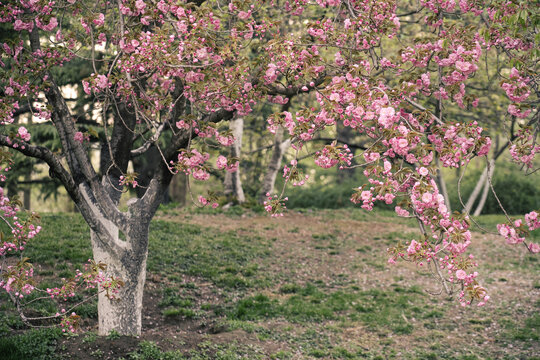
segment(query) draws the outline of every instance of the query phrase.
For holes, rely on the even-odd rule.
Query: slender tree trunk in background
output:
[[[18,197],[18,192],[19,188],[16,181],[11,181],[6,184],[7,192],[7,194],[10,199],[15,199],[13,198]]]
[[[495,167],[495,162],[492,158],[492,160],[490,160],[490,165],[484,184],[482,195],[475,211],[474,212],[473,216],[479,216],[481,213],[485,205],[489,192],[490,186],[489,181],[492,177],[494,173]]]
[[[483,187],[484,187],[484,192],[482,195],[482,200],[486,191],[486,187],[489,187],[488,176],[488,167],[486,166],[483,171],[480,177],[467,201],[463,210],[463,212],[470,213],[471,210]],[[511,142],[507,142],[501,147],[499,147],[499,137],[497,136],[495,140],[495,145],[494,156],[490,161],[491,175],[492,177],[496,160],[500,157],[503,152],[510,143]],[[482,209],[478,210],[479,205],[474,213],[475,215],[479,211],[481,212],[485,203],[485,198],[481,208]],[[485,195],[487,199],[487,194],[485,194]]]
[[[343,125],[342,123],[338,122],[336,126],[337,130],[337,139],[341,142],[348,144],[350,144],[352,139],[353,139],[354,135],[351,128]],[[337,171],[337,180],[336,178],[338,184],[342,184],[348,180],[351,180],[353,177],[355,172],[355,168],[345,168]],[[354,157],[351,164],[354,165]]]
[[[464,209],[463,207],[463,212],[467,213],[471,213],[470,212],[479,195],[487,180],[487,175],[488,173],[487,166],[483,171],[473,190],[466,203]]]
[[[172,201],[177,203],[181,207],[185,207],[186,203],[187,185],[187,176],[183,173],[178,173],[173,179],[169,188],[170,197]]]
[[[137,197],[142,197],[152,178],[154,174],[153,174],[155,163],[162,161],[159,152],[155,146],[151,146],[149,150],[143,155],[133,158],[132,161],[134,171],[137,173],[137,181],[140,186],[136,187],[135,190],[137,194]]]
[[[439,161],[437,157],[436,159],[437,173],[437,180],[438,184],[443,196],[449,213],[451,213],[452,212],[451,207],[450,200],[447,189],[445,180],[444,179],[442,172],[441,166]]]
[[[274,192],[275,181],[280,168],[284,153],[287,151],[290,145],[290,140],[288,139],[283,142],[284,132],[283,128],[280,126],[276,131],[274,142],[273,151],[271,159],[266,172],[258,199],[258,201],[261,205],[266,199],[266,194]]]
[[[30,210],[31,204],[31,193],[32,185],[30,184],[32,176],[33,166],[31,162],[28,169],[28,170],[24,177],[25,182],[27,183],[25,187],[24,185],[23,196],[23,205],[26,210]],[[32,117],[30,116],[28,120],[28,124],[32,124]]]
[[[227,172],[225,176],[224,185],[225,189],[224,193],[227,195],[232,194],[237,200],[240,204],[245,202],[245,197],[240,177],[240,166],[235,173],[231,173]],[[244,126],[244,122],[242,117],[237,117],[237,118],[230,120],[230,128],[232,132],[236,142],[232,145],[231,150],[232,156],[240,159],[241,156],[242,140]]]
[[[496,159],[500,156],[501,152],[499,150],[500,142],[500,138],[498,134],[495,139],[495,154],[493,158],[489,162],[489,167],[485,181],[483,190],[482,195],[476,209],[473,214],[473,216],[478,216],[481,214],[486,203],[490,188],[490,181],[494,174],[495,167],[495,163]],[[507,145],[503,146],[506,147]]]
[[[18,179],[14,179],[17,181],[13,181],[13,179],[12,178],[10,182],[9,180],[6,184],[7,195],[10,199],[14,199],[14,197],[18,197]],[[18,124],[19,122],[19,117],[15,117],[13,124]]]
[[[30,168],[30,171],[25,175],[24,179],[27,184],[24,188],[23,193],[23,203],[24,209],[29,210],[30,210],[31,204],[31,186],[29,183],[31,180],[31,174],[32,168]]]

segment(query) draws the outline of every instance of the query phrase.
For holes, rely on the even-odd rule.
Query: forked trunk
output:
[[[478,217],[481,213],[484,207],[489,193],[490,185],[490,180],[492,177],[494,172],[495,166],[495,161],[492,159],[490,162],[489,170],[485,181],[484,188],[482,195],[475,211],[473,215]]]
[[[94,258],[95,262],[101,262],[107,265],[106,275],[121,279],[125,283],[119,290],[114,299],[110,299],[105,292],[100,292],[98,296],[99,335],[107,335],[113,330],[122,335],[140,335],[142,328],[142,307],[143,293],[146,276],[146,265],[148,250],[148,227],[138,232],[131,232],[125,241],[118,239],[118,229],[110,224],[108,227],[116,238],[115,242],[122,245],[124,249],[120,254],[111,253],[94,233],[91,234]]]
[[[267,168],[267,169],[261,188],[259,195],[259,203],[263,204],[267,197],[266,196],[267,193],[273,193],[277,174],[281,167],[282,160],[285,153],[288,149],[290,145],[290,139],[283,141],[284,131],[282,127],[279,127],[276,131],[272,156]]]

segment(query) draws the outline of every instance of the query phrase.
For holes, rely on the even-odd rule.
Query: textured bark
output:
[[[245,203],[245,197],[240,177],[240,167],[233,173],[226,172],[224,184],[225,190],[224,192],[226,195],[231,194],[237,199],[238,203]],[[231,148],[232,156],[237,158],[241,157],[242,140],[244,124],[243,118],[237,116],[237,118],[230,120],[230,128],[232,132],[235,139],[235,142]]]
[[[284,131],[282,127],[279,127],[276,131],[273,150],[272,157],[268,166],[262,185],[261,190],[258,201],[262,204],[266,199],[266,193],[273,193],[277,174],[280,168],[284,153],[286,152],[290,145],[290,140],[283,141]]]
[[[62,144],[62,151],[67,161],[43,146],[28,144],[16,148],[6,135],[0,135],[0,145],[9,147],[25,155],[43,160],[49,165],[49,175],[61,181],[90,228],[94,259],[108,264],[107,274],[119,278],[125,283],[116,301],[111,301],[102,294],[98,297],[99,333],[104,335],[114,330],[123,335],[140,335],[141,329],[143,288],[145,282],[149,224],[156,211],[173,176],[167,163],[175,158],[177,149],[186,147],[192,134],[185,132],[173,139],[165,151],[167,161],[154,162],[153,177],[142,197],[128,201],[128,212],[119,211],[118,204],[121,193],[117,187],[119,174],[126,170],[132,144],[131,130],[124,125],[125,121],[115,120],[114,136],[122,137],[124,141],[111,141],[104,149],[109,155],[108,159],[102,159],[101,164],[107,168],[102,177],[98,176],[84,147],[74,140],[75,129],[73,120],[58,88],[50,77],[51,87],[46,95],[47,99],[53,110],[52,119]],[[204,117],[208,121],[218,121],[230,118],[233,113],[229,111],[219,111]],[[119,233],[124,234],[125,240],[120,240]]]
[[[106,275],[121,278],[125,285],[120,289],[116,299],[109,299],[104,291],[99,294],[98,303],[99,335],[107,335],[113,330],[124,335],[137,335],[141,333],[142,327],[142,308],[143,292],[146,276],[146,263],[148,251],[148,229],[143,229],[135,234],[132,230],[125,241],[119,240],[118,235],[118,229],[111,222],[109,228],[115,239],[108,239],[116,242],[124,243],[125,249],[120,257],[116,256],[102,246],[103,241],[97,237],[95,233],[91,233],[94,261],[107,264]],[[134,243],[138,243],[137,247],[129,246]]]
[[[98,294],[98,302],[99,335],[107,335],[113,330],[123,335],[140,335],[142,328],[142,306],[143,292],[146,276],[146,263],[148,252],[148,243],[149,223],[153,214],[136,207],[131,209],[130,213],[131,217],[123,227],[123,232],[125,239],[120,239],[120,230],[114,221],[110,221],[101,211],[99,205],[92,196],[87,187],[81,186],[80,190],[89,209],[86,215],[91,221],[99,223],[102,227],[91,231],[91,239],[94,258],[95,262],[101,262],[107,265],[106,275],[121,279],[124,283],[114,300],[109,299],[104,291]]]

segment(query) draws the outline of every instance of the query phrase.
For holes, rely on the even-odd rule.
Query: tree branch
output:
[[[81,192],[79,187],[71,175],[63,166],[59,158],[47,148],[40,146],[31,145],[24,142],[14,142],[4,135],[0,135],[0,145],[8,147],[23,154],[23,155],[39,159],[47,163],[50,169],[49,173],[51,177],[59,179],[89,225],[92,230],[97,234],[102,241],[113,253],[117,254],[121,249],[114,244],[104,241],[109,233],[105,226],[92,216],[91,203],[90,205]]]
[[[48,77],[47,81],[48,85],[44,94],[53,110],[51,118],[59,134],[64,153],[66,156],[75,184],[81,184],[86,181],[90,186],[97,201],[98,206],[105,216],[124,230],[127,220],[126,215],[120,212],[103,187],[98,177],[82,144],[78,143],[74,138],[76,131],[73,118],[65,100],[62,95],[50,72],[46,71],[44,75]],[[31,48],[33,52],[41,50],[38,27],[35,27],[30,33],[30,38]],[[79,202],[86,201],[79,195]]]
[[[21,153],[27,156],[42,160],[49,165],[51,177],[59,179],[73,199],[79,199],[80,195],[78,192],[76,183],[71,175],[62,165],[60,159],[47,148],[40,146],[31,145],[27,143],[15,142],[4,135],[0,135],[0,145],[8,147]]]
[[[322,73],[318,78],[313,81],[314,85],[307,84],[296,86],[289,87],[272,85],[273,84],[266,85],[267,89],[267,94],[272,95],[283,95],[289,97],[291,97],[304,92],[309,92],[314,89],[318,86],[322,84],[326,78],[326,73]],[[301,90],[304,86],[308,89],[307,91]]]

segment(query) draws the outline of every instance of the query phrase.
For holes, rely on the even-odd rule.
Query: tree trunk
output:
[[[152,162],[153,166],[152,177],[140,198],[130,199],[127,203],[127,212],[117,208],[124,188],[119,185],[120,176],[125,174],[131,157],[144,153],[148,148],[145,144],[160,143],[152,135],[141,148],[133,149],[134,136],[139,134],[136,126],[138,105],[121,99],[113,99],[105,104],[115,104],[111,109],[116,111],[112,133],[107,130],[100,139],[103,143],[100,159],[101,176],[97,173],[89,155],[86,145],[75,140],[77,128],[70,109],[51,73],[46,70],[42,74],[48,78],[48,85],[44,91],[47,104],[51,110],[51,119],[63,148],[61,154],[54,153],[45,147],[31,144],[17,148],[7,136],[0,134],[0,144],[16,150],[27,156],[44,160],[49,166],[49,174],[61,182],[91,229],[91,239],[95,260],[106,264],[107,268],[104,275],[116,277],[125,283],[116,296],[118,300],[110,300],[102,293],[98,298],[99,332],[103,336],[114,330],[123,335],[140,335],[142,328],[142,305],[148,249],[148,237],[150,221],[155,214],[172,179],[169,164],[177,158],[178,149],[188,147],[193,134],[192,129],[175,134],[161,152],[160,160]],[[176,101],[163,123],[174,124],[185,112],[185,101],[181,101],[184,93],[181,80],[177,78],[174,94]],[[215,123],[233,118],[234,111],[220,109],[202,117],[201,122]],[[41,50],[39,29],[35,27],[30,32],[30,45],[33,52]],[[107,117],[103,122],[109,122]]]
[[[268,166],[268,168],[264,178],[260,193],[258,201],[262,204],[266,199],[266,194],[274,192],[275,181],[279,170],[281,166],[282,159],[284,154],[290,146],[290,140],[283,141],[284,130],[280,126],[276,131],[275,137],[272,157]]]
[[[28,167],[27,173],[25,174],[24,179],[27,183],[23,190],[23,205],[26,210],[30,210],[31,206],[31,194],[32,186],[30,183],[32,176],[33,166],[31,161],[30,160]],[[32,116],[29,116],[27,120],[29,125],[32,124]]]
[[[464,212],[468,213],[471,211],[474,204],[483,186],[484,190],[482,197],[478,206],[474,213],[475,216],[479,215],[482,210],[484,205],[487,198],[487,193],[489,189],[488,172],[488,166],[483,170],[482,174],[468,200],[463,210]],[[495,142],[494,157],[489,161],[491,170],[489,176],[493,176],[493,172],[495,167],[495,163],[497,159],[501,156],[503,152],[509,145],[511,141],[507,141],[502,147],[499,147],[499,136],[497,136]],[[512,139],[515,139],[514,135],[512,135]]]
[[[240,177],[240,166],[234,173],[227,172],[225,175],[224,185],[225,189],[224,193],[227,195],[232,194],[237,200],[240,204],[245,202],[245,197]],[[244,124],[242,116],[237,118],[230,120],[230,128],[235,138],[235,142],[231,148],[232,156],[237,158],[241,157],[242,140]]]
[[[23,194],[23,205],[25,210],[31,210],[31,191],[32,187],[29,182],[31,181],[31,173],[32,169],[30,164],[30,169],[28,173],[25,175],[24,180],[29,183],[24,187]]]
[[[447,189],[445,180],[444,179],[441,168],[440,163],[436,157],[437,173],[437,181],[440,189],[444,198],[447,209],[449,213],[452,213],[451,207],[450,200]]]
[[[170,197],[173,202],[177,202],[180,207],[186,207],[187,180],[187,176],[183,173],[178,173],[173,179],[169,187],[170,191]]]
[[[463,210],[464,213],[470,213],[474,204],[476,201],[480,192],[485,185],[487,178],[488,171],[487,166],[482,173],[480,177],[467,201]]]
[[[337,122],[336,126],[337,136],[338,141],[348,144],[350,144],[354,137],[354,134],[351,128],[343,125],[342,122]],[[356,170],[354,167],[347,167],[337,171],[337,176],[336,180],[337,184],[343,184],[353,178]],[[353,158],[350,166],[354,166],[356,160]]]
[[[139,198],[143,196],[150,182],[154,175],[154,166],[162,160],[158,150],[155,146],[151,146],[143,155],[133,158],[132,162],[134,170],[137,174],[137,181],[140,186],[135,188],[137,196]]]
[[[91,231],[91,236],[94,258],[95,262],[101,262],[107,265],[105,276],[119,278],[125,283],[112,300],[108,298],[106,292],[100,292],[98,296],[99,335],[107,335],[113,330],[123,335],[140,335],[142,328],[142,309],[143,293],[146,276],[146,265],[148,250],[148,226],[140,224],[132,228],[125,240],[120,240],[118,228],[103,218],[102,220],[114,239],[110,239],[106,242],[114,241],[124,249],[120,254],[112,253],[95,233]]]
[[[481,213],[485,205],[489,192],[490,186],[489,181],[492,177],[494,173],[495,166],[495,162],[492,158],[492,160],[490,160],[490,167],[484,183],[484,187],[482,195],[475,211],[473,215],[478,217]]]

